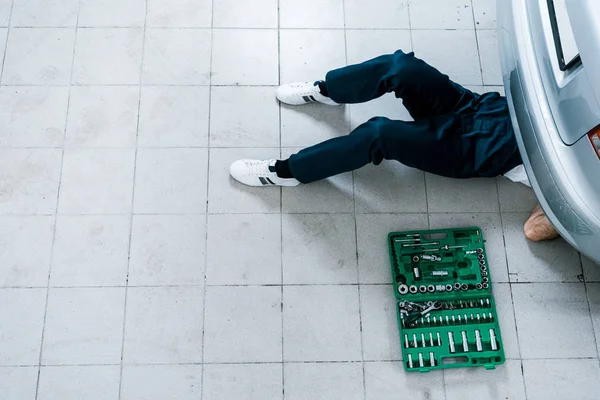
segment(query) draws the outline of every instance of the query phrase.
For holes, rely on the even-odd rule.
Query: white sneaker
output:
[[[310,103],[318,102],[323,104],[336,106],[340,105],[332,100],[328,97],[321,94],[319,89],[318,82],[297,82],[295,83],[285,84],[278,87],[276,97],[283,103],[291,105],[302,105]]]
[[[275,171],[275,166],[276,160],[254,160],[245,159],[235,161],[230,168],[230,175],[239,182],[249,186],[282,186],[291,187],[299,185],[299,181],[293,178],[286,179],[278,177]]]

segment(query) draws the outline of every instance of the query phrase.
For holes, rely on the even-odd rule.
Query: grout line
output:
[[[216,288],[227,287],[294,287],[317,286],[321,287],[338,286],[392,286],[392,282],[363,282],[359,283],[288,283],[284,284],[276,283],[229,284],[207,284],[206,287],[212,287]],[[21,289],[25,290],[40,289],[91,289],[114,288],[125,288],[127,285],[109,285],[95,286],[83,285],[79,286],[71,285],[55,285],[50,287],[42,286],[8,286],[0,287],[0,291],[5,290],[16,290]],[[583,282],[577,282],[571,281],[567,282],[563,281],[537,282],[519,282],[497,281],[492,281],[493,284],[509,284],[513,286],[540,285],[573,284],[583,284]],[[157,284],[153,285],[150,284],[146,285],[128,285],[129,288],[191,288],[204,287],[203,284],[173,284],[161,285]],[[597,284],[600,282],[587,282]]]
[[[129,285],[129,280],[131,257],[131,248],[133,232],[134,209],[135,191],[137,165],[138,149],[137,147],[139,139],[141,104],[144,60],[145,56],[146,32],[148,5],[148,0],[145,0],[145,7],[142,46],[142,51],[140,65],[140,73],[138,85],[138,99],[137,118],[135,144],[132,186],[131,190],[132,194],[129,231],[128,254],[127,270],[126,274],[125,291],[123,310],[122,340],[119,384],[118,393],[119,400],[122,395],[122,389],[124,365],[125,333],[126,335],[127,308]]]
[[[240,30],[274,30],[278,29],[290,31],[341,31],[346,29],[352,31],[407,31],[407,28],[362,28],[356,27],[352,28],[306,27],[292,27],[288,28],[284,27],[279,28],[273,27],[256,27],[252,26],[244,27],[221,27],[179,26],[148,26],[147,30]],[[26,25],[20,26],[11,26],[10,29],[74,29],[72,28],[86,29],[143,29],[145,26],[118,26],[114,25],[98,26],[89,25],[73,26],[39,25],[40,26]],[[475,30],[482,31],[495,31],[497,28],[478,28],[474,29],[468,28],[446,28],[442,29],[426,28],[410,28],[410,30],[419,31],[471,31]],[[0,28],[8,28],[8,26],[1,26]]]
[[[39,387],[41,375],[41,370],[43,354],[43,348],[45,336],[47,314],[48,308],[50,289],[51,289],[50,284],[56,240],[56,235],[58,222],[60,194],[62,183],[62,179],[64,164],[65,150],[62,146],[61,153],[61,161],[56,198],[56,205],[54,213],[54,227],[52,237],[52,245],[50,257],[50,264],[48,270],[45,304],[39,355],[38,362],[38,372],[36,380],[35,396],[35,400],[37,400],[39,395]],[[72,79],[78,30],[75,26],[75,34],[73,46],[73,51],[71,63],[71,67],[67,99],[65,121],[63,135],[63,143],[65,142],[71,97],[71,85]],[[78,0],[77,20],[79,19],[79,15],[81,0]],[[11,8],[11,14],[10,19],[12,19],[12,7],[14,4],[14,0],[12,1]]]
[[[592,305],[590,301],[590,292],[588,288],[588,283],[583,272],[583,264],[582,260],[581,253],[579,253],[580,267],[581,265],[585,293],[588,307],[588,312],[589,312],[592,330],[592,339],[594,340],[594,344],[596,348],[596,354],[600,357],[600,344],[598,343],[597,336],[596,328],[595,328],[592,309]]]
[[[285,358],[284,317],[284,284],[283,247],[283,217],[284,213],[283,202],[283,188],[279,187],[280,195],[280,272],[281,289],[280,294],[281,307],[280,311],[281,325],[281,357],[282,363],[281,370],[282,400],[285,400],[285,365],[283,362]],[[278,63],[278,84],[282,85],[281,78],[281,7],[280,0],[277,0],[277,27],[278,49],[277,61]],[[278,101],[279,154],[279,156],[283,161],[282,138],[282,107],[281,102]]]
[[[355,171],[351,171],[352,183],[352,213],[354,224],[355,256],[357,290],[359,331],[360,337],[361,367],[363,398],[366,398],[366,376],[364,360],[364,339],[363,332],[361,287],[359,283],[360,281],[359,256],[358,251],[358,231],[356,205],[356,176]],[[344,48],[345,64],[349,65],[348,56],[348,45],[346,23],[346,1],[342,0],[342,4],[344,25]],[[347,108],[346,122],[348,131],[352,131],[352,108]]]
[[[427,177],[427,173],[423,171],[422,173],[423,177],[425,198],[426,212],[425,212],[427,219],[428,229],[431,229],[430,213],[429,206],[428,192]],[[410,43],[411,47],[410,51],[414,52],[414,43],[413,36],[412,31],[413,33],[411,18],[410,5],[410,1],[408,0],[406,4],[407,8],[409,28]]]
[[[0,66],[0,82],[2,82],[3,75],[4,71],[4,65],[5,65],[8,46],[8,42],[10,34],[11,29],[11,25],[12,15],[14,4],[14,0],[11,1],[9,18],[8,20],[6,29],[7,29],[6,33],[5,46],[3,53],[2,63]]]
[[[212,80],[213,72],[213,64],[214,18],[215,0],[211,0],[211,11],[210,50],[208,91],[209,93],[208,103],[207,134],[207,142],[208,146],[207,153],[206,188],[205,220],[204,255],[204,273],[202,311],[202,319],[201,360],[204,364],[205,344],[206,335],[205,330],[205,325],[207,282],[208,244],[209,226],[210,170],[211,146],[210,148],[211,130],[212,100],[213,95],[212,90],[213,84]],[[203,363],[200,381],[200,399],[204,399],[204,380],[205,372]]]
[[[364,363],[368,364],[383,363],[401,363],[402,359],[389,359],[373,360],[357,360],[308,360],[295,360],[282,362],[262,361],[252,361],[242,362],[238,361],[232,362],[216,362],[196,363],[190,362],[170,363],[166,362],[150,363],[125,363],[126,366],[170,366],[203,365],[255,365],[300,364],[353,364]],[[583,360],[600,361],[600,358],[596,356],[588,357],[549,358],[529,358],[525,359],[519,358],[507,358],[507,360],[516,361],[554,361],[577,360]],[[41,364],[42,367],[118,367],[121,364],[99,363],[82,364],[74,363],[72,364]],[[14,365],[0,365],[0,370],[4,368],[34,368],[39,366],[36,364],[16,364]]]
[[[423,215],[427,214],[436,215],[471,215],[475,214],[488,215],[495,215],[499,213],[495,212],[486,212],[482,211],[472,212],[428,212],[421,211],[396,213],[394,212],[357,212],[356,215]],[[201,216],[207,214],[202,211],[197,213],[135,213],[132,215],[141,216]],[[276,215],[280,212],[209,212],[208,215],[234,215],[238,216],[249,215]],[[87,214],[77,213],[57,213],[58,216],[100,217],[121,216],[128,216],[132,214],[115,214],[111,213],[103,214],[91,213]],[[344,212],[284,212],[283,215],[352,215],[355,213],[343,211]],[[1,214],[0,218],[21,218],[34,217],[53,216],[56,214],[45,214]],[[529,213],[514,213],[504,213],[507,214],[530,214]]]
[[[484,76],[481,58],[480,47],[477,32],[475,20],[475,16],[473,4],[473,0],[470,0],[471,6],[472,15],[473,27],[472,31],[474,32],[475,39],[477,50],[479,66],[481,77],[481,83],[478,85],[484,85],[484,81],[483,76]]]

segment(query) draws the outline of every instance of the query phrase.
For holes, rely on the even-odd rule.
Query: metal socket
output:
[[[399,294],[404,295],[408,293],[409,289],[409,287],[408,286],[404,284],[400,284],[398,287],[398,290]]]

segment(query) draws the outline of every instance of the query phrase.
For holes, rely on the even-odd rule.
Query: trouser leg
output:
[[[326,75],[326,86],[330,98],[336,102],[349,104],[367,102],[388,93],[394,92],[397,97],[402,99],[405,106],[415,120],[450,113],[470,92],[453,82],[445,75],[423,61],[415,57],[413,52],[407,54],[399,50],[393,54],[378,57],[360,64],[352,65],[331,71]]]
[[[358,127],[349,135],[331,139],[300,151],[289,158],[289,166],[294,177],[304,184],[357,169],[369,163],[378,164],[385,159],[398,161],[406,165],[440,175],[461,178],[476,176],[477,172],[473,168],[473,157],[468,154],[471,150],[456,134],[460,124],[459,117],[449,114],[444,116],[414,122],[396,121],[380,117],[374,118]]]

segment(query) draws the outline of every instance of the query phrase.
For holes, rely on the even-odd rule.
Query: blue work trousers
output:
[[[375,117],[359,126],[348,135],[334,138],[302,150],[289,158],[289,166],[294,177],[305,184],[359,168],[369,163],[379,164],[385,159],[398,161],[405,165],[442,176],[458,178],[491,177],[505,173],[522,163],[511,124],[506,99],[497,93],[476,94],[451,81],[448,77],[410,53],[398,51],[393,54],[381,56],[363,63],[334,70],[328,73],[325,82],[329,97],[338,103],[349,104],[366,102],[392,92],[400,99],[415,121],[392,120],[382,117]]]

